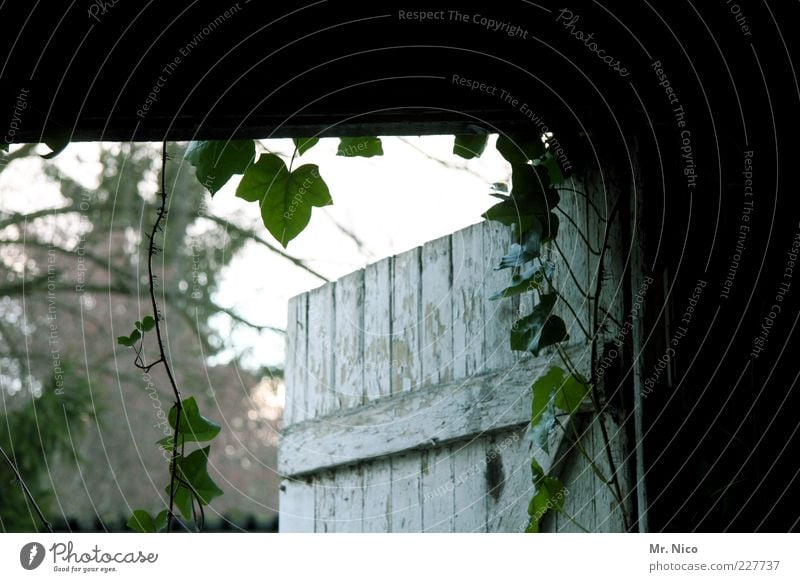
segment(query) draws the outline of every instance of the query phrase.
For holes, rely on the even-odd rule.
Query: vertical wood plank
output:
[[[452,456],[450,447],[438,447],[421,453],[422,465],[421,489],[423,498],[422,507],[422,531],[448,533],[454,531],[454,490]]]
[[[314,476],[315,506],[315,532],[320,533],[331,533],[336,532],[336,498],[337,494],[335,478],[335,474],[330,471],[324,471]]]
[[[334,293],[336,342],[334,359],[336,368],[334,385],[335,389],[333,406],[333,410],[344,409],[361,404],[363,400],[363,388],[364,296],[364,271],[360,270],[344,277],[336,282]]]
[[[299,387],[299,383],[296,378],[297,372],[297,352],[295,344],[298,340],[298,333],[297,309],[298,297],[293,297],[289,299],[287,306],[287,323],[285,341],[284,376],[285,396],[284,409],[282,419],[282,423],[284,427],[289,426],[294,423],[294,418],[296,405],[295,398],[295,392]]]
[[[391,306],[392,292],[391,275],[393,258],[389,257],[366,267],[364,278],[364,350],[363,369],[364,395],[367,402],[374,400],[391,393],[391,337],[392,331]]]
[[[357,533],[362,531],[363,509],[363,489],[364,483],[362,466],[339,468],[335,476],[335,531],[342,533]]]
[[[421,293],[420,262],[421,256],[420,249],[417,248],[395,257],[393,261],[392,330],[391,360],[392,372],[391,394],[410,391],[419,387],[421,378],[420,343],[421,336],[420,319]]]
[[[279,532],[284,533],[307,533],[314,532],[315,526],[315,491],[312,484],[304,480],[286,479],[281,482],[281,488],[279,500]]]
[[[487,514],[486,509],[487,501],[486,478],[486,437],[481,437],[465,443],[451,446],[453,453],[454,499],[454,518],[453,531],[461,533],[479,533],[487,531]]]
[[[516,359],[510,348],[509,334],[516,317],[518,304],[517,297],[492,302],[488,297],[506,287],[510,278],[510,271],[506,270],[503,274],[493,271],[512,244],[511,228],[487,220],[484,224],[483,249],[483,256],[486,262],[486,270],[484,306],[485,371],[501,369],[512,366]]]
[[[529,442],[521,430],[495,434],[487,451],[486,471],[488,498],[487,512],[488,518],[487,528],[489,532],[523,533],[528,523],[527,509],[533,490],[530,468],[531,451]]]
[[[289,416],[292,422],[285,422],[284,426],[305,420],[309,417],[307,401],[308,381],[307,354],[308,330],[307,321],[308,293],[296,296],[293,300],[294,304],[294,313],[290,309],[289,318],[293,321],[294,337],[287,338],[287,342],[292,344],[292,365],[291,376],[287,376],[286,393],[286,403],[285,408],[289,410]]]
[[[387,459],[382,459],[364,464],[363,512],[363,531],[374,533],[387,533],[391,531],[392,508],[392,480],[391,461]]]
[[[448,236],[426,243],[422,249],[422,268],[421,283],[422,293],[421,358],[423,385],[435,385],[453,380],[453,333],[452,294],[452,269],[451,238]]]
[[[333,408],[334,371],[335,317],[334,293],[335,283],[331,283],[310,291],[308,295],[308,352],[307,356],[308,366],[308,388],[306,396],[308,412],[311,418],[325,415]]]
[[[413,533],[418,533],[422,531],[422,510],[420,481],[421,465],[420,453],[414,452],[396,456],[391,458],[392,519],[391,520],[392,532]]]
[[[484,279],[487,275],[487,270],[483,255],[483,224],[479,223],[452,234],[453,277],[452,290],[453,330],[453,353],[454,379],[458,380],[470,377],[482,370],[484,363],[484,304],[485,300]]]

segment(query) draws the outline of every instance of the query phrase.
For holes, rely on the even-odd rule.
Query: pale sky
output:
[[[338,139],[324,139],[294,162],[295,168],[307,162],[317,164],[334,200],[334,206],[314,210],[308,228],[288,245],[287,252],[307,260],[311,267],[333,280],[389,255],[397,254],[481,221],[481,214],[494,202],[488,194],[490,183],[507,180],[510,168],[493,147],[493,136],[482,157],[468,161],[452,154],[453,136],[432,136],[404,138],[382,137],[384,156],[368,158],[347,158],[336,155]],[[291,297],[320,285],[321,281],[256,243],[249,243],[224,272],[217,300],[254,322],[282,328],[286,325],[287,300]],[[33,159],[17,162],[0,174],[0,204],[4,209],[21,211],[59,203],[58,190],[40,174],[41,164],[54,163],[92,189],[97,183],[97,144],[74,144],[52,161]],[[235,197],[235,188],[241,176],[236,176],[212,199],[207,194],[207,211],[253,230],[266,239],[274,242],[261,221],[257,206]],[[283,338],[273,333],[241,329],[233,337],[235,345],[252,349],[245,362],[252,365],[280,364],[283,359]],[[292,140],[272,140],[262,143],[275,153],[284,154],[287,161],[293,149]],[[331,218],[363,240],[366,251],[362,253],[351,240],[340,232]],[[430,159],[416,148],[458,167],[453,169]],[[223,332],[227,326],[226,318],[220,316],[215,322]]]

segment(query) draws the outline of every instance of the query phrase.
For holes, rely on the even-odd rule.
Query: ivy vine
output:
[[[590,379],[581,375],[560,344],[569,339],[565,322],[552,311],[560,299],[574,315],[576,311],[553,286],[554,263],[542,257],[548,242],[564,257],[557,242],[560,220],[557,212],[565,177],[550,150],[545,135],[498,135],[495,148],[511,166],[511,183],[492,183],[490,195],[499,200],[482,215],[486,219],[513,228],[514,242],[495,270],[510,270],[510,284],[489,299],[501,300],[533,292],[539,297],[531,311],[514,322],[510,332],[510,349],[539,355],[542,349],[554,345],[566,368],[551,366],[532,383],[531,440],[548,454],[548,436],[559,428],[587,460],[593,472],[611,491],[628,524],[622,494],[611,454],[609,437],[602,419],[602,396],[595,373],[597,351],[599,298],[604,256],[608,245],[608,227],[600,250],[592,249],[586,236],[568,213],[560,212],[575,228],[591,253],[598,257],[599,271],[594,296],[582,295],[594,301],[593,334],[575,319],[592,346],[592,371]],[[194,397],[183,399],[165,353],[160,326],[161,318],[156,298],[157,278],[153,272],[153,258],[162,251],[157,242],[167,211],[165,170],[168,159],[165,142],[162,146],[160,204],[148,241],[148,282],[153,313],[136,322],[129,335],[118,337],[118,343],[135,351],[134,366],[147,373],[156,366],[163,366],[175,399],[167,419],[173,434],[155,443],[169,456],[168,505],[154,515],[143,509],[135,510],[128,521],[128,527],[139,532],[172,531],[176,509],[199,530],[204,526],[204,507],[223,493],[206,471],[210,445],[187,452],[187,443],[209,443],[220,433],[220,425],[202,415]],[[288,163],[276,153],[262,152],[256,161],[257,148],[255,140],[215,141],[191,141],[184,157],[194,168],[197,180],[214,196],[234,175],[241,175],[235,196],[257,204],[265,227],[284,248],[308,226],[313,210],[334,203],[317,164],[295,165],[295,161],[318,143],[318,137],[294,138],[294,150]],[[530,459],[533,490],[528,509],[528,532],[538,532],[542,518],[550,511],[561,512],[580,529],[585,529],[564,511],[563,501],[567,493],[563,483],[553,474],[546,473],[536,459]],[[576,418],[583,413],[594,415],[600,423],[611,476],[607,478],[581,444]],[[341,137],[336,155],[348,157],[370,157],[384,154],[380,137]],[[455,135],[453,153],[467,160],[481,156],[487,147],[489,134]],[[145,362],[143,344],[151,331],[157,346],[157,359]],[[618,209],[616,205],[607,217],[597,217],[608,226]],[[51,157],[63,149],[65,144],[53,143]],[[567,270],[577,286],[577,280],[567,264]]]

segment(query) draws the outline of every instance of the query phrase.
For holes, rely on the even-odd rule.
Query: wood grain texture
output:
[[[381,459],[375,461],[364,463],[363,513],[362,532],[386,533],[392,530],[392,465],[390,459]]]
[[[391,460],[391,481],[392,505],[391,532],[414,533],[422,532],[421,462],[421,452],[416,452],[394,456]]]
[[[415,449],[420,449],[523,425],[530,421],[531,393],[530,384],[551,365],[547,359],[532,359],[509,370],[483,375],[426,390],[387,397],[367,405],[340,412],[334,423],[327,419],[298,423],[284,430],[278,460],[280,474],[295,476]]]
[[[285,376],[285,388],[287,417],[284,421],[284,426],[307,419],[309,415],[307,403],[308,370],[307,363],[307,318],[308,294],[301,294],[290,300],[288,318],[294,337],[287,336],[287,359],[291,358],[290,373]]]
[[[313,483],[315,502],[315,527],[314,531],[318,533],[334,533],[337,531],[336,514],[336,502],[337,492],[335,474],[331,471],[324,471],[314,477]]]
[[[517,358],[510,348],[509,333],[514,322],[518,317],[518,298],[515,297],[500,301],[492,301],[487,298],[507,287],[510,279],[510,269],[502,272],[492,272],[485,280],[484,295],[484,348],[485,360],[483,369],[487,371],[510,368],[514,364]],[[488,221],[483,223],[483,257],[490,270],[499,264],[501,257],[507,254],[512,241],[511,228]]]
[[[421,300],[421,342],[420,355],[422,370],[422,386],[430,386],[448,382],[453,379],[453,323],[452,300],[452,270],[451,237],[447,236],[427,243],[422,247]]]
[[[364,279],[364,354],[363,358],[364,396],[367,402],[378,399],[391,393],[391,363],[392,357],[391,348],[392,326],[392,268],[393,258],[389,257],[366,267]]]
[[[528,522],[527,508],[533,493],[533,487],[530,468],[531,445],[523,430],[516,430],[494,435],[486,452],[487,512],[487,531],[492,532],[502,532],[519,533],[524,532]]]
[[[422,498],[422,531],[443,533],[452,532],[454,528],[454,491],[453,468],[453,455],[450,447],[437,447],[421,453],[422,465],[421,490]]]
[[[395,257],[393,261],[392,294],[392,327],[391,360],[392,375],[391,392],[395,394],[416,390],[421,384],[422,367],[420,355],[421,329],[421,250],[417,248]]]
[[[359,405],[364,401],[364,368],[363,364],[364,336],[364,270],[359,270],[340,279],[336,283],[334,292],[335,314],[334,326],[336,341],[334,352],[334,378],[332,411]]]
[[[308,366],[307,381],[306,408],[311,418],[323,416],[333,409],[334,397],[334,374],[335,312],[334,295],[335,283],[322,286],[309,292],[308,297],[308,321],[307,328],[308,338],[307,343],[308,349],[307,358]]]
[[[352,466],[354,467],[341,468],[335,472],[335,498],[334,502],[335,526],[335,531],[341,533],[348,533],[361,532],[363,528],[364,490],[364,473],[361,466]]]
[[[484,280],[491,271],[483,257],[483,224],[480,223],[452,234],[452,262],[453,266],[452,291],[453,347],[453,371],[455,380],[466,378],[483,371],[485,358],[484,349],[484,309],[485,297]]]
[[[486,444],[489,439],[481,436],[474,439],[454,443],[451,447],[453,458],[454,512],[453,531],[464,533],[479,533],[487,531],[487,505],[488,501],[486,482]]]

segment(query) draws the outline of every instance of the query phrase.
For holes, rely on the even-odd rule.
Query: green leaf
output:
[[[538,159],[545,151],[545,146],[541,139],[538,135],[500,135],[497,140],[496,147],[499,153],[511,164],[523,164],[530,160]]]
[[[563,502],[565,495],[565,487],[559,479],[551,476],[542,476],[535,485],[535,492],[528,506],[528,511],[530,518],[529,525],[525,532],[532,533],[539,533],[539,523],[546,513],[552,509],[560,512],[563,508]]]
[[[293,138],[293,141],[298,153],[298,156],[301,156],[319,142],[319,138],[315,137],[309,138]]]
[[[188,486],[176,479],[176,484],[174,498],[175,505],[186,519],[193,519],[192,510],[192,500],[194,499],[202,505],[207,505],[215,498],[223,494],[222,490],[218,487],[208,473],[207,469],[208,455],[210,447],[197,450],[185,457],[178,458],[177,476],[188,484]],[[168,495],[172,492],[169,484],[166,489]]]
[[[5,143],[5,141],[1,141],[3,142],[0,142],[0,151],[7,153],[9,150],[9,144]]]
[[[182,438],[187,442],[203,442],[211,440],[217,436],[221,429],[219,425],[200,414],[198,406],[194,397],[190,397],[183,400],[179,428],[179,432]],[[173,406],[170,410],[168,416],[168,420],[171,427],[175,430],[177,417],[177,407]],[[171,440],[170,443],[170,449],[166,449],[171,451]]]
[[[529,201],[509,198],[489,208],[482,216],[488,220],[494,221],[509,226],[517,226],[517,233],[527,231],[539,221],[536,217],[537,209],[531,205]]]
[[[135,327],[137,330],[141,330],[142,326],[142,322],[137,320],[135,323]]]
[[[138,509],[140,510],[135,510],[127,522],[127,527],[134,531],[142,533],[154,533],[158,531],[155,522],[149,513],[145,510]]]
[[[470,159],[481,156],[484,151],[488,141],[488,134],[472,134],[468,135],[457,135],[454,142],[453,153],[465,159]]]
[[[528,164],[513,164],[512,169],[512,197],[519,201],[523,200],[527,203],[526,207],[531,209],[535,212],[544,214],[553,210],[560,201],[560,196],[557,190],[550,188],[549,177],[546,169],[542,167],[535,167]]]
[[[539,302],[528,316],[522,318],[514,323],[511,333],[511,349],[517,351],[529,351],[538,356],[539,351],[546,346],[568,339],[564,322],[557,316],[551,314],[554,305],[557,297],[555,293],[541,295]]]
[[[117,343],[124,346],[128,347],[132,347],[133,346],[133,342],[131,340],[128,336],[119,336],[117,339]]]
[[[138,341],[141,337],[141,333],[138,329],[134,329],[131,334],[130,333],[129,340],[131,341],[131,345]]]
[[[246,200],[260,203],[262,219],[267,229],[284,247],[304,230],[310,220],[312,207],[323,207],[333,203],[327,186],[321,176],[317,165],[308,164],[295,169],[290,175],[283,160],[273,154],[265,154],[245,172],[235,195]]]
[[[532,217],[532,223],[531,228],[523,234],[522,244],[515,243],[511,245],[509,253],[502,257],[499,265],[496,270],[519,267],[539,256],[541,252],[542,232],[542,225],[536,217]]]
[[[341,137],[337,152],[337,155],[349,157],[369,157],[383,155],[382,144],[380,138],[374,137],[363,137]]]
[[[553,365],[546,373],[538,378],[532,385],[533,396],[532,401],[531,428],[531,436],[534,443],[547,451],[547,436],[555,426],[555,420],[556,408],[571,416],[577,411],[589,392],[589,384],[584,378],[567,373],[561,368]]]
[[[255,158],[255,144],[253,140],[234,140],[232,141],[194,141],[190,142],[185,154],[185,159],[195,167],[197,180],[213,195],[221,189],[234,174],[243,174]]]
[[[549,181],[551,185],[557,185],[563,183],[566,179],[557,160],[555,158],[549,149],[541,159],[540,165],[546,169],[549,177]]]
[[[532,387],[531,439],[535,445],[541,447],[544,451],[549,453],[548,436],[555,426],[555,391],[553,387],[563,376],[563,370],[557,367],[551,367],[546,374],[535,381]]]
[[[154,520],[154,524],[156,532],[160,532],[166,530],[167,526],[168,518],[168,510],[163,510],[159,512]]]
[[[167,436],[155,442],[159,447],[166,451],[173,451],[173,436]],[[178,446],[180,447],[183,441],[183,437],[179,435]]]
[[[147,332],[151,330],[155,327],[155,319],[151,316],[147,316],[142,319],[141,325],[141,329],[143,332]]]
[[[44,159],[52,159],[62,152],[70,144],[69,135],[65,132],[47,137],[44,142],[52,151],[48,153],[40,156]]]
[[[554,264],[548,260],[544,265],[540,263],[524,269],[521,273],[512,275],[511,285],[499,292],[489,297],[490,300],[497,300],[514,296],[531,291],[541,291],[544,285],[552,276],[554,269]]]

